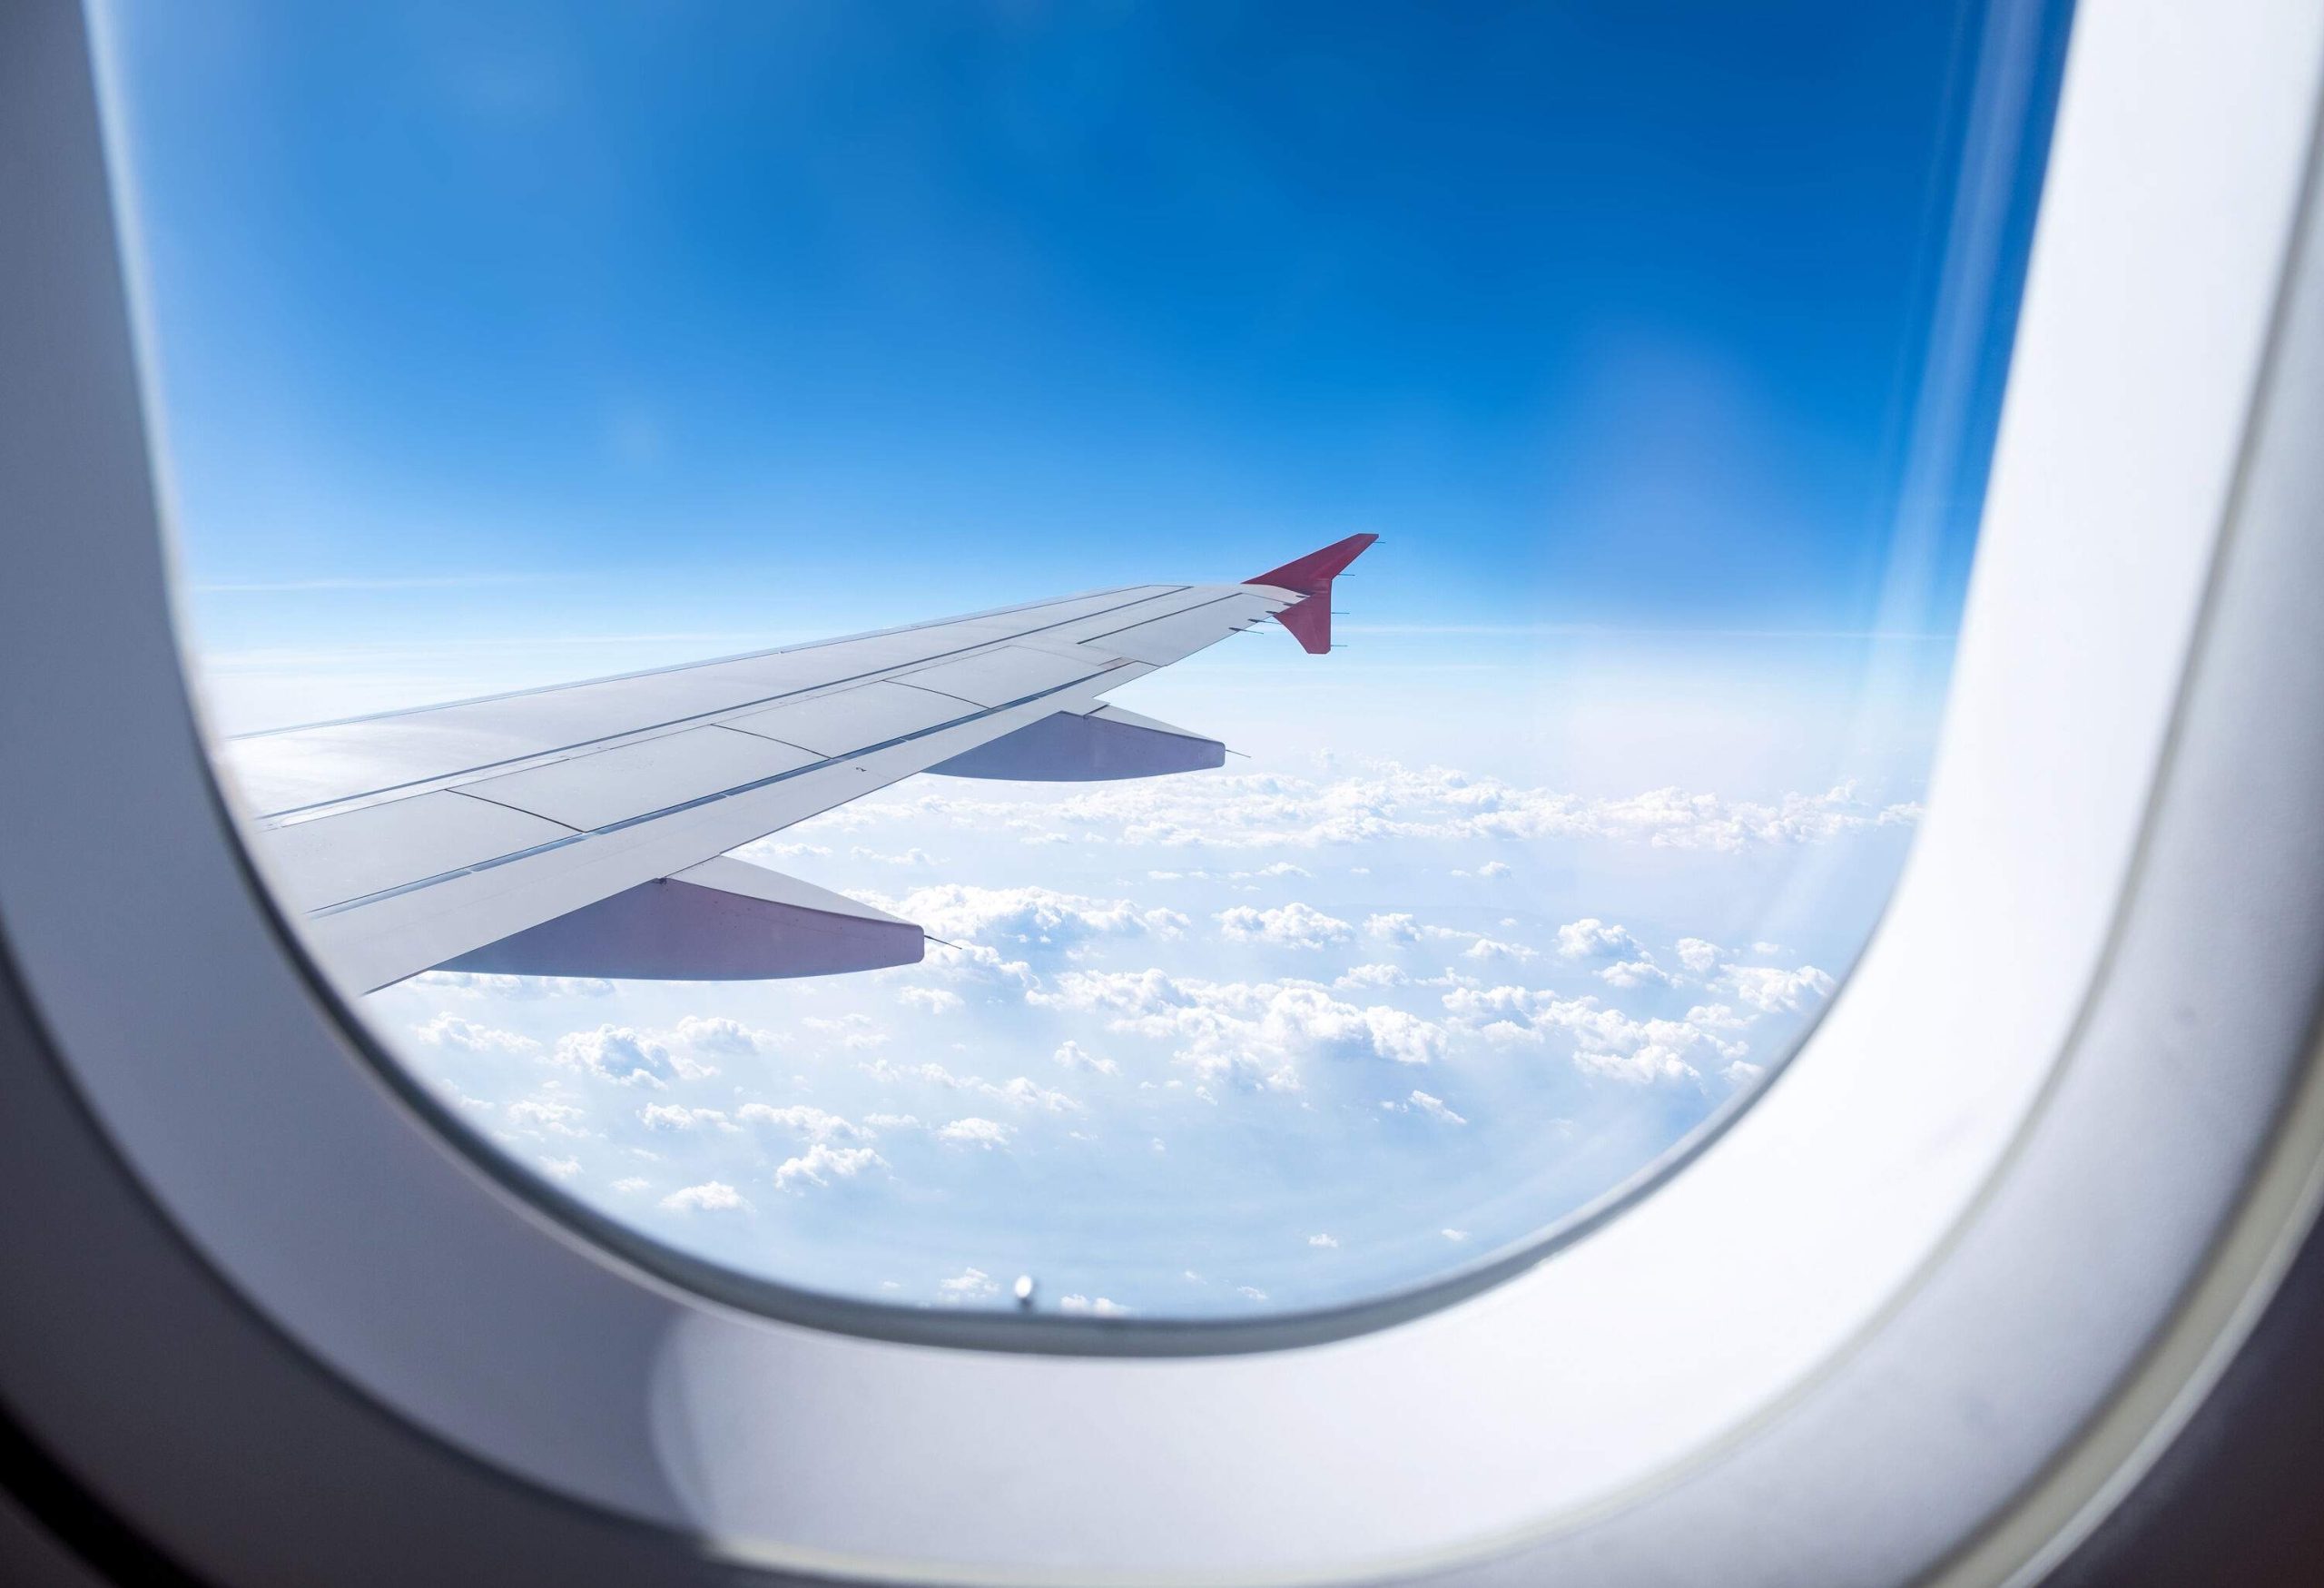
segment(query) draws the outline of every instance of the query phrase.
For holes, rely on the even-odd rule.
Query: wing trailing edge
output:
[[[1147,777],[1222,766],[1226,748],[1222,743],[1109,705],[1085,713],[1058,712],[927,769],[933,774],[961,777],[1028,781],[1101,781]]]
[[[1324,654],[1331,649],[1330,602],[1334,579],[1378,538],[1374,533],[1354,535],[1246,581],[1247,585],[1280,589],[1302,596],[1303,599],[1273,614],[1309,654]]]
[[[731,857],[718,857],[598,901],[443,962],[439,969],[506,974],[653,980],[761,980],[830,974],[919,962],[925,955],[923,929],[842,895]]]

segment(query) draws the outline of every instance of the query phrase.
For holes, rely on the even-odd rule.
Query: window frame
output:
[[[2297,825],[2324,794],[2324,648],[2291,597],[2324,578],[2324,554],[2297,530],[2324,488],[2300,456],[2324,332],[2309,187],[2324,53],[2324,14],[2282,0],[2196,11],[2158,0],[2085,5],[2077,18],[1946,727],[1924,825],[1886,918],[1827,1017],[1777,1084],[1676,1173],[1578,1240],[1431,1310],[1261,1353],[1061,1356],[866,1337],[745,1312],[587,1239],[480,1168],[383,1076],[356,1021],[311,969],[251,873],[211,776],[177,649],[133,313],[133,215],[109,187],[84,16],[68,0],[26,0],[0,21],[0,201],[34,222],[0,245],[0,449],[10,578],[0,581],[0,744],[35,774],[0,778],[0,916],[28,1122],[94,1136],[103,1152],[0,1155],[0,1198],[25,1210],[135,1189],[279,1352],[410,1433],[436,1483],[558,1498],[509,1525],[541,1535],[607,1524],[671,1581],[736,1565],[877,1581],[1348,1581],[1454,1571],[1464,1580],[1803,1582],[2024,1573],[2055,1556],[2183,1413],[2314,1216],[2324,1112],[2309,1048],[2323,859]],[[101,1415],[108,1356],[172,1408],[204,1406],[213,1363],[173,1354],[172,1317],[79,1317],[103,1296],[46,1272],[87,1256],[30,1241],[12,1211],[9,1248],[41,1327],[0,1336],[0,1401],[69,1468],[134,1471],[129,1420]],[[185,1524],[173,1544],[237,1579],[280,1544]],[[281,1434],[327,1470],[365,1471],[362,1445],[300,1422]],[[124,1245],[105,1279],[133,1299],[161,1285],[162,1261]],[[2189,1083],[2188,1022],[2236,1060]],[[169,1509],[147,1482],[111,1499],[133,1518]],[[329,1554],[324,1517],[284,1532]]]

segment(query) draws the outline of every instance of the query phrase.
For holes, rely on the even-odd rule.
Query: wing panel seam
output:
[[[761,706],[823,690],[840,691],[841,687],[891,677],[896,667],[919,667],[937,663],[971,652],[1002,646],[1023,636],[990,637],[924,658],[917,658],[854,675],[684,716],[629,728],[566,745],[414,779],[399,784],[389,784],[334,799],[261,814],[251,819],[258,822],[270,822],[346,804],[351,801],[443,782],[448,779],[465,777],[523,763],[566,755],[595,745],[599,745],[736,713],[746,712]],[[1064,620],[1029,630],[1024,634],[1037,634],[1106,614],[1100,612]],[[1179,587],[1161,596],[1146,597],[1108,610],[1118,611],[1178,593],[1191,587]],[[340,726],[357,722],[380,720],[389,716],[410,715],[407,713],[387,713],[367,718],[347,719],[340,723],[321,724],[315,726]],[[452,704],[469,705],[514,696],[495,696]],[[1184,610],[1198,610],[1205,603]],[[731,659],[742,660],[753,659],[751,656]],[[606,679],[595,682],[617,682],[621,679]],[[652,675],[629,675],[625,677],[645,676]],[[678,671],[684,669],[673,668],[663,671]],[[441,709],[430,706],[420,710]],[[289,732],[305,730],[280,730]]]
[[[331,916],[571,845],[590,837],[608,835],[648,823],[749,793],[988,717],[1081,686],[1114,669],[1105,667],[1089,675],[999,705],[798,767],[637,815],[503,855],[308,911],[310,920]]]

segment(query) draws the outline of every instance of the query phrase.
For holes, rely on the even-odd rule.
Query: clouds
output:
[[[1679,1018],[1644,1018],[1605,1005],[1597,995],[1564,996],[1552,990],[1510,985],[1454,987],[1441,997],[1451,1023],[1499,1043],[1544,1043],[1555,1036],[1570,1040],[1572,1062],[1584,1073],[1635,1084],[1696,1082],[1704,1061],[1726,1061],[1718,1073],[1735,1086],[1757,1076],[1761,1066],[1744,1061],[1750,1046],[1740,1034],[1764,1016],[1801,1013],[1829,995],[1836,984],[1829,975],[1811,965],[1791,970],[1728,965],[1719,967],[1710,984],[1732,991],[1746,1007],[1742,1011],[1722,1001],[1693,1005]],[[1627,932],[1590,920],[1560,930],[1560,939],[1594,947],[1618,932],[1626,947],[1639,947]],[[1679,952],[1690,967],[1709,968],[1717,955],[1702,939],[1687,939]],[[1649,964],[1652,981],[1663,986],[1678,981]],[[1631,962],[1610,969],[1630,971]]]
[[[989,1299],[1000,1296],[1000,1284],[982,1270],[970,1267],[959,1275],[941,1280],[937,1287],[940,1298],[948,1304],[955,1305]]]
[[[1685,937],[1679,940],[1676,945],[1676,953],[1686,971],[1699,976],[1709,974],[1724,952],[1717,944],[1699,938]]]
[[[1720,979],[1743,1002],[1763,1012],[1800,1011],[1829,996],[1837,986],[1833,977],[1810,964],[1787,972],[1776,968],[1728,965]]]
[[[1574,1067],[1587,1074],[1635,1084],[1692,1082],[1699,1076],[1693,1060],[1699,1051],[1724,1058],[1739,1058],[1746,1049],[1728,1035],[1738,1025],[1730,1011],[1722,1006],[1692,1009],[1684,1019],[1639,1018],[1604,1005],[1597,996],[1563,997],[1548,991],[1502,985],[1490,989],[1457,988],[1443,995],[1443,1005],[1454,1021],[1499,1042],[1545,1043],[1556,1037],[1567,1041]]]
[[[970,1117],[952,1120],[933,1132],[937,1140],[957,1146],[976,1147],[990,1149],[1007,1147],[1015,1132],[1012,1127],[986,1118]]]
[[[890,905],[894,912],[921,924],[931,935],[960,942],[998,942],[1068,951],[1095,939],[1147,935],[1175,938],[1190,925],[1186,915],[1165,908],[1140,909],[1125,901],[1088,898],[1039,886],[990,888],[949,883],[914,891]]]
[[[678,1071],[672,1050],[661,1041],[630,1028],[607,1024],[593,1031],[574,1031],[559,1039],[551,1055],[555,1061],[618,1085],[664,1090]]]
[[[914,1066],[898,1066],[881,1060],[864,1067],[864,1071],[888,1084],[918,1083],[956,1092],[967,1092],[1016,1106],[1058,1113],[1076,1112],[1082,1107],[1078,1100],[1064,1092],[1044,1087],[1022,1075],[1004,1083],[993,1083],[973,1075],[959,1075],[932,1061]]]
[[[773,1177],[777,1189],[796,1193],[809,1187],[828,1188],[836,1180],[851,1179],[874,1167],[885,1167],[885,1161],[870,1147],[847,1148],[819,1141],[804,1153],[789,1158],[777,1167]]]
[[[411,1040],[425,1046],[473,1054],[493,1054],[534,1055],[542,1050],[538,1041],[517,1033],[487,1027],[446,1012],[426,1022],[407,1028]]]
[[[1262,910],[1244,905],[1216,914],[1222,935],[1232,942],[1315,951],[1330,944],[1347,941],[1354,933],[1349,923],[1297,902],[1278,908]]]
[[[720,1181],[712,1181],[682,1189],[665,1197],[659,1206],[666,1211],[677,1213],[724,1214],[750,1213],[755,1210],[752,1203],[732,1185]]]
[[[1758,803],[1667,786],[1618,797],[1590,797],[1454,771],[1382,761],[1354,774],[1320,780],[1265,771],[1124,781],[1045,798],[993,799],[921,786],[850,807],[849,826],[910,818],[980,833],[1009,832],[1027,842],[1066,836],[1079,842],[1138,847],[1197,845],[1213,849],[1305,849],[1395,841],[1492,842],[1573,840],[1717,854],[1825,843],[1918,820],[1918,805],[1865,802],[1852,782]]]
[[[744,1123],[785,1131],[816,1143],[846,1142],[869,1139],[872,1132],[834,1113],[805,1103],[777,1106],[753,1101],[736,1110],[735,1119]]]
[[[1229,982],[1172,977],[1157,970],[1140,972],[1068,972],[1059,978],[1054,992],[1031,994],[1029,1001],[1053,1008],[1104,1014],[1111,1030],[1176,1042],[1176,1059],[1206,1080],[1223,1080],[1246,1090],[1293,1091],[1302,1088],[1301,1065],[1314,1060],[1377,1059],[1402,1064],[1427,1064],[1443,1053],[1445,1034],[1437,1024],[1391,1004],[1357,1005],[1339,1000],[1320,985],[1298,981]]]
[[[1446,1105],[1443,1099],[1415,1088],[1403,1101],[1384,1101],[1380,1106],[1384,1110],[1395,1113],[1414,1113],[1449,1126],[1465,1126],[1468,1122],[1467,1119]]]
[[[1079,1070],[1108,1075],[1118,1074],[1118,1063],[1111,1059],[1091,1054],[1078,1041],[1068,1039],[1059,1046],[1052,1056],[1055,1063],[1068,1070]]]
[[[1408,944],[1420,942],[1423,934],[1415,916],[1406,911],[1372,914],[1365,919],[1364,931],[1367,935],[1389,943]]]
[[[548,1055],[550,1061],[619,1085],[663,1090],[675,1079],[700,1080],[719,1074],[719,1069],[697,1056],[694,1037],[708,1037],[714,1050],[756,1051],[756,1038],[734,1021],[704,1021],[682,1020],[676,1031],[659,1033],[606,1023],[594,1031],[572,1031],[559,1038]]]
[[[1133,1308],[1101,1296],[1093,1298],[1078,1293],[1062,1296],[1058,1302],[1058,1310],[1068,1315],[1084,1315],[1098,1317],[1122,1317],[1131,1315]]]
[[[927,1252],[993,1252],[1040,1277],[1044,1308],[1087,1316],[1329,1301],[1429,1248],[1444,1261],[1519,1239],[1638,1160],[1751,1084],[1834,987],[1827,972],[1762,942],[1740,952],[1678,930],[1709,919],[1720,938],[1749,939],[1765,914],[1699,881],[1717,874],[1763,883],[1784,869],[1639,834],[1611,840],[1644,860],[1533,864],[1516,829],[1544,818],[1534,791],[1454,774],[1373,768],[1357,776],[1275,780],[1252,823],[1323,822],[1293,859],[1239,842],[1156,869],[1134,850],[1161,840],[1075,819],[1049,822],[1069,843],[1032,853],[947,835],[962,813],[993,814],[986,791],[901,800],[902,816],[850,809],[842,825],[881,829],[877,844],[824,843],[825,882],[866,898],[915,855],[949,854],[962,873],[878,902],[958,944],[895,972],[753,985],[629,984],[605,1000],[524,980],[422,979],[384,994],[438,1086],[511,1152],[577,1195],[724,1262],[785,1280],[930,1306],[1005,1302],[1009,1269],[928,1268]],[[1207,794],[1156,786],[1134,798],[1185,832]],[[1131,796],[1101,788],[1000,804],[1051,813]],[[1333,850],[1340,830],[1364,832],[1360,865]],[[1669,919],[1693,897],[1729,901],[1707,917]],[[1189,1262],[1208,1276],[1189,1302],[1180,1273]]]
[[[1570,960],[1618,957],[1640,952],[1640,944],[1624,926],[1608,924],[1595,917],[1587,917],[1557,928],[1556,951],[1561,957]]]
[[[734,1058],[742,1058],[776,1051],[781,1043],[773,1033],[747,1027],[731,1018],[686,1015],[678,1020],[671,1036],[697,1053]]]

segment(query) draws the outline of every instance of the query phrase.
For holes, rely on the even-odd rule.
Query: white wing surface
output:
[[[249,846],[321,957],[342,980],[367,991],[444,964],[523,973],[724,979],[825,973],[918,961],[923,950],[918,927],[724,855],[728,851],[924,770],[961,776],[1068,779],[1146,775],[1221,764],[1220,745],[1104,704],[1105,694],[1273,616],[1311,651],[1328,650],[1330,580],[1374,538],[1360,535],[1243,584],[1137,586],[663,670],[239,737],[221,755],[246,811]]]

